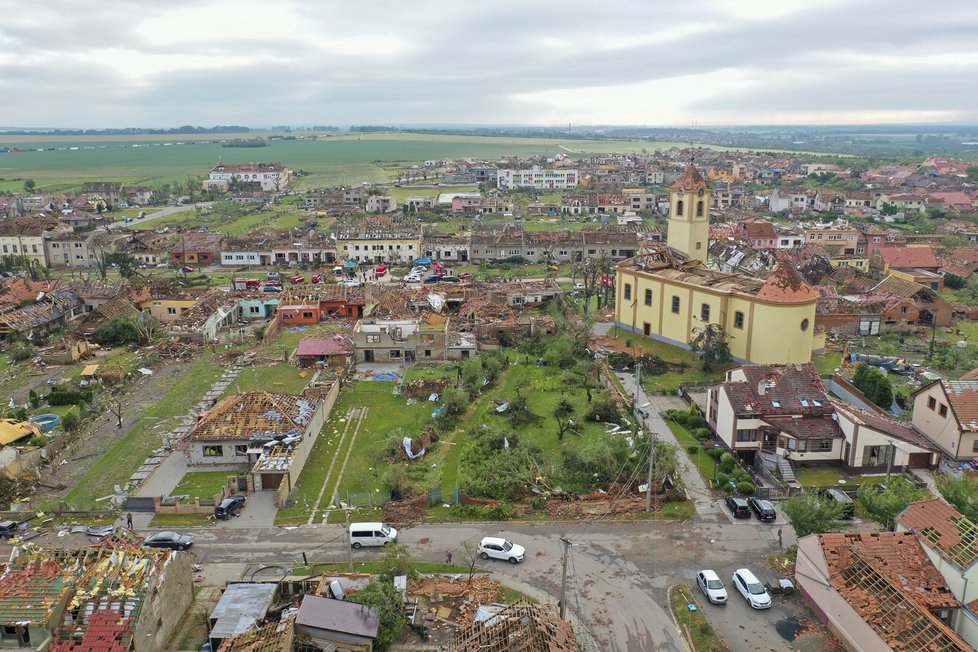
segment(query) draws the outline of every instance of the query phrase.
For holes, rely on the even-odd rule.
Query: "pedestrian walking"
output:
[[[127,513],[126,519],[127,527],[128,529],[132,530],[133,528],[133,520],[132,513]]]
[[[782,536],[783,536],[782,528],[779,527],[777,531],[778,544],[780,549],[783,549],[783,540]]]
[[[446,564],[451,564],[452,562],[452,555],[451,551],[446,551]]]

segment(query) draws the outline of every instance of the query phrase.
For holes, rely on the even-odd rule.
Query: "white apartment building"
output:
[[[535,168],[524,170],[497,170],[497,187],[501,189],[530,188],[541,190],[560,190],[578,187],[579,174],[577,169],[561,170]]]
[[[259,186],[262,191],[271,192],[283,190],[292,179],[292,171],[277,163],[250,163],[248,164],[219,164],[210,170],[208,179],[203,181],[203,188],[208,189],[217,189],[225,192],[230,188],[233,182],[243,186]]]

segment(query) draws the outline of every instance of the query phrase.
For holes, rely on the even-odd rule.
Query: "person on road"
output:
[[[133,520],[132,513],[127,513],[126,519],[127,527],[128,529],[132,530],[133,528]]]
[[[451,551],[446,551],[446,564],[452,564],[452,555]]]

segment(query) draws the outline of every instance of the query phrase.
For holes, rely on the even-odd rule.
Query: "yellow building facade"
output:
[[[709,249],[709,214],[711,198],[709,186],[693,165],[689,165],[683,175],[671,186],[670,203],[670,211],[667,240],[669,246],[687,254],[690,258],[706,263]]]
[[[154,318],[163,323],[167,323],[177,321],[185,311],[189,310],[198,304],[198,299],[151,299],[140,304],[140,307],[143,312],[148,312]]]
[[[619,327],[647,337],[688,349],[689,343],[709,324],[719,324],[724,328],[732,355],[741,362],[764,364],[809,363],[813,350],[824,345],[824,339],[815,333],[815,309],[819,294],[804,281],[798,271],[787,264],[779,264],[766,280],[744,275],[725,273],[706,267],[709,221],[709,187],[691,165],[672,188],[668,246],[646,246],[638,256],[619,263],[616,270],[616,320]],[[697,204],[701,197],[705,204],[701,214]]]

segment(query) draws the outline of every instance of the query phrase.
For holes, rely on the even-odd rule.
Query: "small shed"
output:
[[[275,598],[279,586],[275,583],[234,583],[228,585],[209,617],[210,640],[211,650],[217,650],[223,640],[259,628]]]
[[[295,622],[296,630],[311,638],[318,647],[325,649],[334,649],[329,645],[358,652],[373,652],[373,642],[377,635],[379,626],[379,616],[375,610],[365,606],[349,602],[309,595],[305,595],[303,599]]]
[[[300,366],[309,367],[321,362],[330,367],[341,367],[352,361],[353,351],[353,345],[350,339],[342,335],[336,335],[328,338],[303,338],[299,343],[296,354],[299,360]]]

